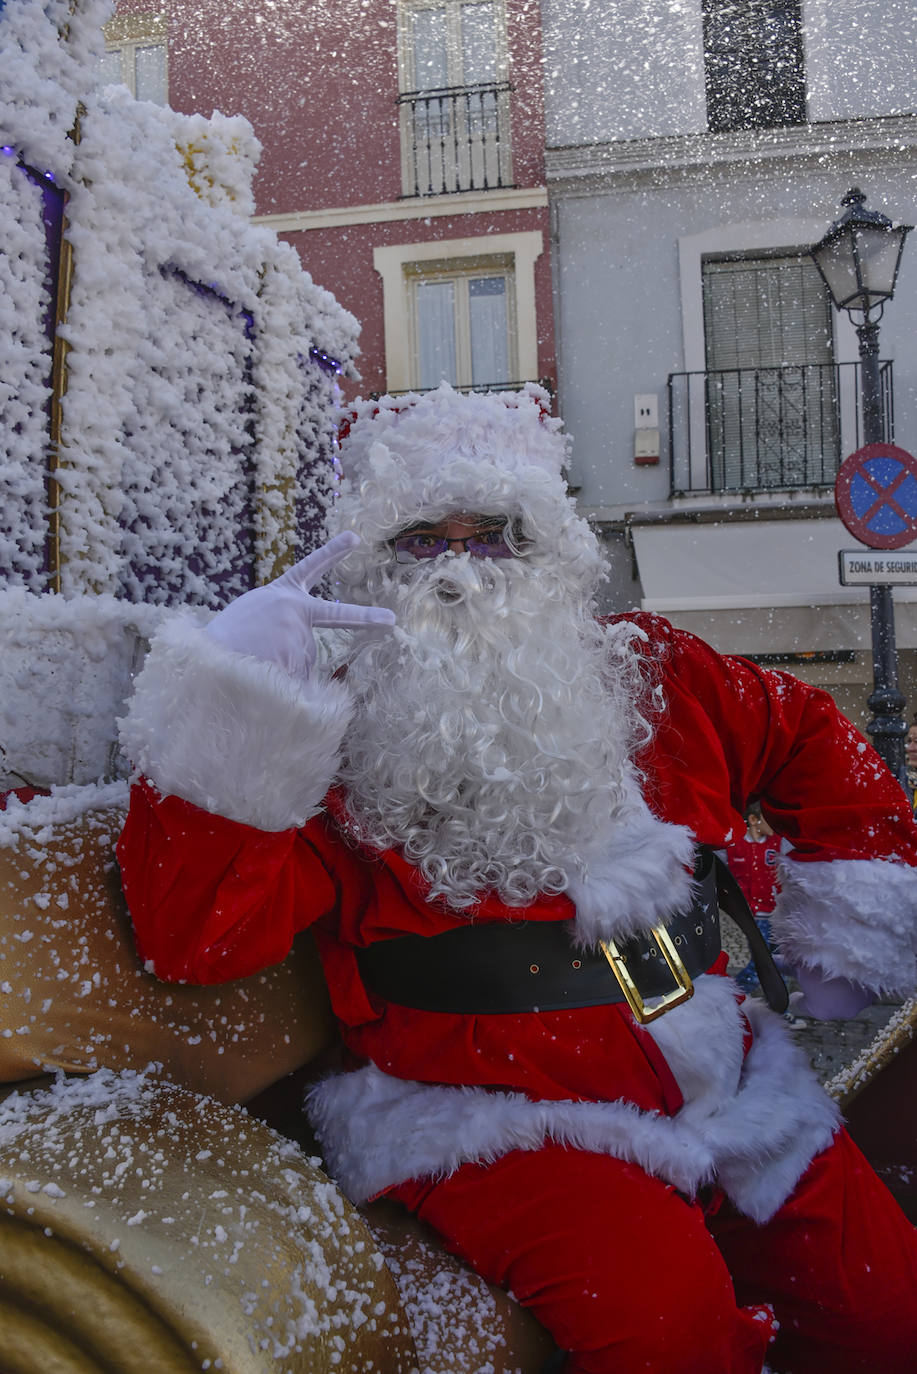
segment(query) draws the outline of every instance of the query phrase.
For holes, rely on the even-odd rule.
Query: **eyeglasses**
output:
[[[511,558],[516,556],[514,551],[506,542],[503,524],[475,530],[471,535],[461,538],[449,538],[423,530],[416,530],[397,537],[392,541],[397,563],[407,563],[439,557],[457,545],[465,552],[476,558]]]

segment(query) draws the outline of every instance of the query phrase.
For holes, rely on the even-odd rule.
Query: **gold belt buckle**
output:
[[[693,982],[667,931],[662,926],[652,928],[651,932],[668,966],[676,986],[651,1007],[647,1006],[628,970],[625,958],[612,940],[600,941],[600,946],[635,1018],[641,1024],[648,1023],[691,998],[694,993]]]

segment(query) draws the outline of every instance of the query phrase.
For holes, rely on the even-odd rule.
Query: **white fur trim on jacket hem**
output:
[[[818,1082],[802,1050],[794,1043],[783,1020],[765,1006],[750,1000],[744,1004],[755,1038],[745,1062],[740,1087],[734,1098],[695,1123],[695,1106],[686,1106],[682,1113],[689,1128],[695,1125],[716,1155],[716,1180],[739,1211],[761,1224],[768,1220],[786,1201],[814,1157],[829,1146],[841,1123],[840,1110]]]
[[[598,855],[588,854],[586,877],[571,878],[566,892],[577,908],[573,939],[582,947],[594,946],[599,940],[618,939],[645,932],[690,906],[693,895],[694,838],[688,828],[660,820],[653,815],[641,797],[635,797],[635,812],[611,829]]]
[[[781,1020],[765,1009],[753,1008],[755,1043],[744,1063],[737,1090],[714,1102],[704,1095],[671,1118],[643,1111],[626,1102],[532,1101],[521,1094],[408,1082],[386,1075],[374,1065],[326,1079],[309,1092],[305,1103],[333,1175],[356,1204],[408,1178],[446,1177],[466,1162],[489,1162],[514,1149],[536,1150],[549,1141],[630,1161],[691,1196],[706,1183],[718,1181],[737,1208],[760,1223],[773,1214],[785,1200],[813,1157],[829,1144],[840,1122],[836,1105],[826,1096]]]
[[[877,994],[902,999],[913,994],[915,986],[915,954],[917,950],[917,868],[881,859],[801,862],[788,857],[781,860],[781,890],[772,919],[772,932],[787,963],[812,965],[829,975],[857,981]]]
[[[695,1116],[716,1108],[719,1103],[731,1099],[739,1088],[744,1066],[744,1016],[737,986],[732,979],[719,976],[703,976],[694,980],[694,996],[674,1013],[666,1014],[646,1026],[642,1031],[656,1042],[676,1080],[686,1104],[692,1104]]]
[[[350,694],[339,682],[295,679],[277,666],[222,648],[188,617],[178,615],[159,630],[137,682],[126,716],[120,723],[122,747],[135,766],[164,794],[174,794],[211,812],[268,831],[278,831],[302,824],[318,811],[337,768],[341,741],[352,712]]]

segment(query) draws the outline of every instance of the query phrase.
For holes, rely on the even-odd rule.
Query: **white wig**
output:
[[[512,519],[530,545],[526,557],[533,565],[559,566],[588,599],[606,570],[598,539],[576,510],[567,490],[563,471],[568,455],[568,439],[561,432],[561,421],[550,416],[550,398],[543,389],[530,382],[521,391],[462,394],[445,383],[432,392],[356,402],[352,423],[341,433],[342,484],[332,521],[337,530],[350,529],[360,535],[364,543],[339,568],[340,581],[356,599],[372,568],[378,568],[380,546],[415,521],[443,518],[455,512],[504,515]]]

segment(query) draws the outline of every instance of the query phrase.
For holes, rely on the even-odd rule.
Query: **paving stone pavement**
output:
[[[866,1047],[884,1028],[902,1004],[897,1002],[883,1002],[868,1008],[849,1021],[821,1021],[794,1015],[791,1008],[787,1015],[787,1020],[797,1041],[805,1049],[818,1076],[824,1083],[852,1063]]]

